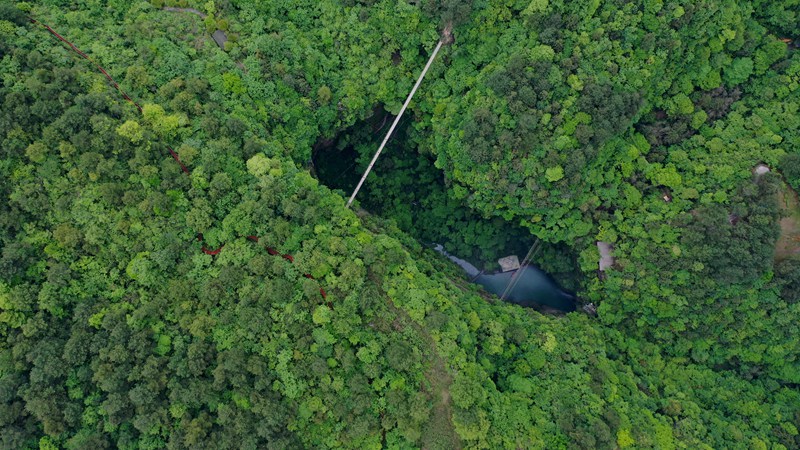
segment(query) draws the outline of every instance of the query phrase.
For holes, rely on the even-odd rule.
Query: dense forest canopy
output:
[[[588,0],[416,1],[376,0],[21,2],[0,2],[0,448],[156,448],[727,448],[788,449],[800,447],[800,205],[796,191],[800,186],[800,5],[797,1],[663,0],[636,2]],[[584,302],[597,304],[597,317],[580,312],[556,316],[500,302],[466,282],[456,268],[425,247],[434,238],[484,262],[508,250],[543,242],[537,263],[562,279]],[[345,209],[344,186],[327,180],[319,162],[348,146],[354,172],[365,169],[386,118],[397,113],[445,26],[453,26],[454,42],[443,48],[407,112],[408,118],[370,177],[362,203]],[[613,245],[614,266],[598,273],[598,241]],[[226,34],[221,48],[210,36],[216,30]]]

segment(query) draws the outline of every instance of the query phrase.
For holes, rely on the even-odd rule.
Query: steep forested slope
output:
[[[526,7],[512,3],[485,7],[475,12],[452,49],[452,61],[419,107],[431,116],[419,126],[420,147],[430,149],[453,184],[452,194],[485,214],[517,221],[548,242],[565,241],[581,254],[582,268],[588,273],[597,267],[596,239],[614,244],[617,266],[604,281],[588,285],[584,296],[601,303],[601,321],[664,344],[664,350],[709,365],[740,369],[745,374],[766,372],[780,381],[798,383],[800,373],[798,332],[786,322],[798,316],[798,305],[779,298],[780,286],[793,281],[772,275],[774,248],[778,233],[777,176],[757,177],[751,172],[759,162],[776,169],[784,155],[797,153],[800,143],[800,56],[760,22],[773,23],[746,2],[650,2],[646,3],[533,1]],[[797,7],[788,5],[773,18],[790,18]]]
[[[624,4],[620,2],[534,2],[337,2],[180,2],[210,15],[160,10],[162,2],[0,4],[0,403],[0,445],[7,448],[458,448],[791,448],[799,446],[800,409],[795,260],[773,263],[781,183],[775,173],[756,178],[750,171],[760,161],[785,170],[787,181],[797,187],[799,57],[767,30],[784,31],[786,21],[734,2]],[[389,221],[345,209],[342,197],[319,184],[305,167],[315,141],[329,139],[371,114],[377,104],[396,112],[445,22],[455,22],[456,43],[447,49],[411,109],[414,121],[407,138],[444,171],[451,201],[465,202],[479,214],[499,217],[579,253],[585,282],[579,294],[600,304],[598,320],[579,313],[555,317],[487,300]],[[50,25],[102,65],[143,108],[142,115],[89,63],[26,16]],[[596,239],[614,242],[617,265],[604,280],[595,279]],[[219,27],[232,39],[223,51],[207,35]],[[188,173],[169,155],[168,145],[176,150]]]

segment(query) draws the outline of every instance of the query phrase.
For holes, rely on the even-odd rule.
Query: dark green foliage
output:
[[[784,156],[780,161],[780,169],[786,181],[796,190],[800,190],[800,153],[791,153]]]
[[[544,0],[501,2],[292,1],[170,2],[0,3],[0,448],[736,448],[800,448],[798,298],[800,272],[796,258],[775,258],[782,174],[787,184],[798,187],[800,60],[789,39],[797,8],[790,2],[604,2]],[[540,258],[552,273],[568,275],[581,298],[599,305],[597,319],[578,313],[557,317],[486,299],[417,241],[439,241],[484,261],[537,238],[544,242]],[[341,194],[325,189],[304,168],[315,144],[339,135],[367,163],[382,124],[357,129],[379,104],[395,114],[446,22],[456,25],[456,42],[443,50],[406,114],[406,122],[369,181],[361,204],[390,219],[347,211]],[[50,24],[102,64],[145,109],[143,117],[87,62],[25,16]],[[239,40],[224,53],[208,38],[202,19],[191,13],[160,10],[163,5],[207,10]],[[615,267],[597,277],[597,241],[614,243]],[[192,173],[187,177],[166,150],[173,146]],[[295,257],[294,264],[266,253],[265,244]],[[224,247],[216,257],[200,252],[199,232],[208,248]],[[753,175],[760,162],[772,168],[772,174]]]
[[[778,215],[777,194],[779,180],[771,174],[759,179],[757,183],[746,182],[729,206],[716,204],[694,210],[686,218],[688,224],[675,223],[685,229],[682,243],[693,250],[695,259],[706,267],[700,272],[723,285],[753,282],[772,268],[775,242],[779,233],[777,222]],[[712,291],[705,295],[713,295]]]
[[[421,0],[421,4],[424,11],[431,16],[439,19],[439,23],[443,25],[452,24],[457,26],[462,24],[468,20],[473,9],[474,0]]]
[[[592,127],[593,131],[591,140],[593,144],[600,145],[609,139],[632,125],[632,119],[637,113],[641,105],[641,95],[635,92],[627,92],[608,84],[599,84],[589,79],[584,85],[583,94],[580,98],[578,104],[582,110],[590,115],[593,119]],[[576,136],[581,144],[586,144],[587,139]]]
[[[800,19],[800,3],[796,0],[788,0],[780,2],[772,2],[764,0],[754,0],[753,5],[755,15],[761,23],[775,33],[782,37],[797,39],[797,24]]]
[[[397,227],[426,245],[441,244],[452,253],[468,259],[479,266],[485,264],[488,270],[494,270],[498,258],[515,253],[524,256],[533,241],[526,229],[509,225],[499,218],[485,219],[465,206],[448,191],[447,182],[428,155],[416,153],[405,127],[401,126],[375,167],[375,175],[369,177],[359,197],[361,205],[366,209],[394,221]],[[375,121],[379,126],[382,121],[379,116],[369,121],[355,126],[348,133],[344,133],[329,147],[317,149],[315,163],[322,181],[331,187],[341,189],[343,193],[351,192],[369,161],[382,136],[369,125]]]
[[[775,271],[775,276],[780,286],[781,298],[787,302],[792,303],[798,303],[800,300],[800,261],[792,259],[788,259],[776,264]]]

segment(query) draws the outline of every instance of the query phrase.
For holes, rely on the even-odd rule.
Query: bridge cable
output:
[[[416,92],[428,70],[436,56],[444,41],[440,39],[424,68],[398,114],[395,119],[378,149],[374,155],[370,163],[352,194],[347,202],[346,207],[349,208],[370,172],[403,115],[406,109]]]
[[[520,268],[515,271],[512,275],[509,281],[509,284],[507,285],[500,298],[501,300],[505,300],[506,295],[510,294],[522,278],[517,275],[526,267],[530,260],[540,247],[540,240],[537,238],[535,242],[534,242],[523,260],[520,265]]]

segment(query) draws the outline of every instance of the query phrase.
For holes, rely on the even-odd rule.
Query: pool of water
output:
[[[513,303],[527,307],[533,307],[544,306],[566,312],[570,312],[576,310],[576,296],[562,289],[550,275],[536,267],[531,265],[524,266],[518,270],[499,273],[482,273],[472,264],[445,251],[441,245],[437,245],[433,248],[447,257],[458,265],[471,277],[473,282],[482,286],[488,291],[500,297],[505,293],[504,300]],[[507,290],[508,286],[513,283],[512,288]]]

